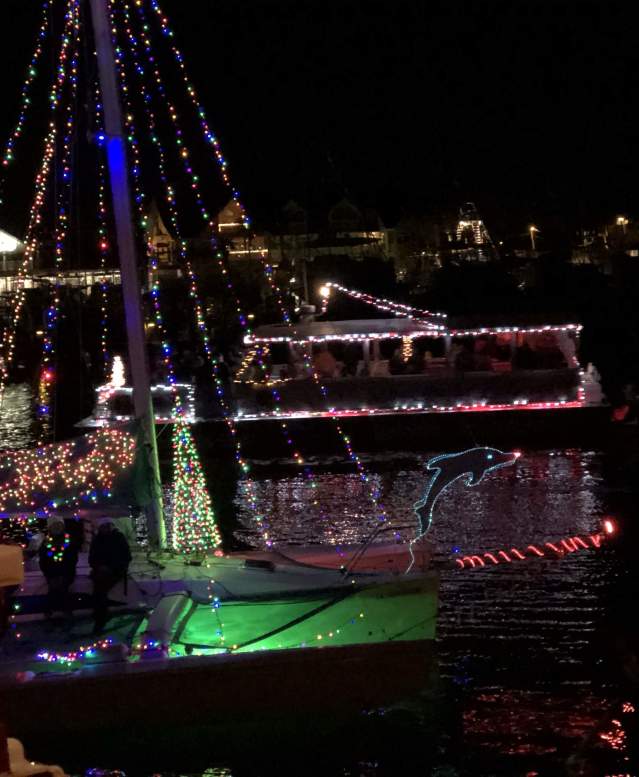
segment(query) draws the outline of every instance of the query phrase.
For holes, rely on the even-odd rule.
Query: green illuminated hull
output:
[[[0,717],[5,719],[12,733],[24,737],[41,733],[106,730],[141,723],[157,725],[172,719],[179,706],[180,723],[253,726],[258,730],[296,716],[303,710],[326,714],[331,718],[402,699],[424,688],[429,679],[437,613],[438,579],[434,574],[347,581],[324,588],[225,600],[218,608],[198,603],[178,592],[161,599],[152,614],[141,623],[133,642],[150,638],[152,622],[166,611],[166,627],[172,629],[167,652],[149,650],[140,658],[103,657],[53,673],[40,663],[41,674],[25,682],[12,671],[0,676]]]
[[[171,647],[174,654],[209,654],[225,652],[229,649],[238,652],[331,646],[363,645],[391,641],[434,640],[437,610],[437,579],[433,576],[412,578],[405,578],[381,584],[305,593],[295,596],[239,601],[225,601],[219,609],[204,605],[194,606],[175,632]]]

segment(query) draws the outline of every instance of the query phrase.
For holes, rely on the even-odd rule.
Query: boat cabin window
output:
[[[316,372],[321,378],[332,379],[413,375],[442,375],[446,373],[484,372],[503,373],[522,370],[550,370],[576,367],[576,335],[571,332],[509,332],[451,337],[398,337],[352,341],[336,340],[310,344],[271,343],[265,358],[273,376],[283,380],[311,378],[306,362],[310,354]]]
[[[477,371],[508,372],[515,370],[539,370],[560,369],[576,366],[576,346],[574,336],[569,333],[555,332],[505,333],[454,338],[449,353],[449,363],[455,370],[464,372]]]
[[[521,369],[558,369],[576,366],[576,345],[573,333],[555,332],[542,332],[538,333],[517,334],[515,353],[513,360],[513,367]]]

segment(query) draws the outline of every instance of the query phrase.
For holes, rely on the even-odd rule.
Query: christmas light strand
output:
[[[175,415],[180,417],[184,414],[179,395],[175,388],[176,380],[171,347],[169,343],[162,312],[157,255],[148,231],[148,219],[145,208],[146,199],[142,185],[141,157],[133,108],[130,98],[125,61],[125,49],[119,45],[116,35],[119,26],[115,18],[113,5],[111,19],[115,59],[119,72],[120,82],[125,108],[125,124],[128,146],[132,156],[132,175],[134,190],[134,198],[142,231],[149,272],[149,284],[154,323],[160,335],[162,355],[161,360],[165,375],[173,394]]]
[[[370,478],[366,472],[359,458],[353,449],[350,440],[336,420],[336,427],[349,457],[356,467],[362,481],[370,484]],[[281,292],[275,287],[272,275],[272,268],[265,267],[265,273],[269,283],[276,293],[277,300],[285,322],[290,324],[290,319],[281,298]],[[168,19],[163,15],[159,5],[155,0],[151,0],[153,9],[159,17],[164,35],[173,38],[173,33],[169,26]],[[183,73],[186,73],[183,57],[175,45],[171,44],[176,59],[179,63]],[[141,2],[136,2],[139,11],[143,28],[147,33],[148,27],[144,16]],[[374,488],[370,495],[377,510],[379,509],[378,500],[379,492]],[[168,106],[172,121],[177,124],[177,112],[169,101]],[[323,396],[326,397],[326,388],[322,385],[317,374],[313,368],[312,373],[322,392]],[[194,90],[187,77],[187,90],[192,98],[197,100]],[[247,325],[245,318],[240,314],[240,322],[247,331],[247,336],[250,337],[250,330]],[[188,160],[189,156],[188,150],[182,149],[182,157]],[[239,203],[239,193],[236,202],[244,214],[246,209]],[[195,176],[193,188],[198,191],[197,176]],[[385,519],[385,511],[381,510],[379,516],[381,520]],[[156,65],[154,71],[156,79],[160,78]],[[150,50],[150,42],[147,35],[145,44]],[[210,129],[206,126],[205,132],[210,134]],[[178,139],[182,133],[178,129]],[[289,432],[286,439],[291,439]],[[186,170],[193,175],[192,170]],[[249,224],[247,219],[244,224]],[[201,109],[198,101],[198,109]],[[226,274],[224,268],[222,274]],[[308,367],[312,370],[312,364]]]
[[[379,490],[371,484],[371,479],[353,448],[350,439],[345,433],[337,419],[333,418],[335,426],[350,460],[355,466],[362,482],[370,486],[370,496],[380,521],[386,520],[386,513],[379,504]],[[201,112],[205,137],[218,152],[218,145],[207,124],[193,86],[186,75],[186,69],[182,55],[173,42],[171,48],[183,74],[188,93]],[[182,131],[176,126],[178,144],[181,148],[181,155],[184,161],[186,172],[191,175],[192,187],[202,214],[206,221],[206,212],[199,193],[198,178],[192,170],[189,151],[181,141]],[[145,45],[150,57],[149,61],[154,63],[154,74],[157,81],[161,83],[156,59],[150,50],[150,41],[148,35],[148,26],[144,13],[142,0],[135,0],[145,37]],[[285,322],[290,324],[290,318],[283,303],[281,292],[274,283],[272,268],[265,264],[266,278],[274,292]],[[174,35],[169,26],[168,19],[163,14],[157,1],[151,0],[151,5],[159,20],[164,36],[172,39]],[[324,398],[327,399],[327,391],[309,359],[307,366]],[[242,327],[246,329],[246,338],[250,338],[250,331],[246,319],[239,310],[239,299],[238,304],[238,316]],[[177,126],[177,112],[167,97],[167,105],[172,122]],[[239,200],[238,190],[232,189],[234,194],[233,198],[242,213],[247,212]],[[219,262],[223,275],[229,275],[221,260],[223,255],[219,253]],[[225,160],[221,156],[217,158],[228,178]],[[293,445],[289,430],[286,430],[286,441]],[[243,225],[248,226],[249,220],[243,216]],[[226,287],[232,288],[230,278]],[[167,91],[161,86],[164,97]],[[214,226],[209,221],[209,226]]]
[[[169,183],[166,173],[165,153],[157,131],[156,120],[152,105],[152,99],[148,93],[144,81],[145,70],[137,54],[141,47],[132,29],[128,2],[121,3],[126,23],[125,28],[128,39],[127,49],[133,60],[135,71],[139,77],[139,84],[145,108],[150,138],[157,151],[160,177],[165,188],[165,200],[168,208],[170,222],[175,232],[179,247],[179,253],[189,281],[189,294],[193,302],[196,325],[213,378],[216,395],[235,448],[235,459],[244,477],[248,476],[250,468],[242,453],[240,441],[228,402],[225,397],[224,383],[220,375],[219,362],[214,354],[207,330],[203,307],[198,290],[197,278],[189,258],[185,242],[181,239],[176,203],[175,190]],[[146,56],[153,69],[154,77],[151,81],[158,101],[167,106],[173,123],[176,119],[176,113],[171,103],[167,103],[166,93],[152,52],[150,39],[141,36]],[[259,510],[252,480],[247,477],[248,501],[261,533],[268,545],[269,541],[268,533],[264,525],[264,516]],[[185,170],[191,178],[191,187],[205,223],[208,216],[197,188],[198,178],[189,165]],[[181,130],[177,130],[176,143],[180,157],[184,159],[182,144],[180,140]],[[236,296],[237,314],[241,324],[246,324],[246,320],[239,306],[239,300]],[[228,277],[225,285],[233,287]],[[222,268],[223,275],[226,275],[226,269]],[[220,263],[218,255],[218,268]]]
[[[63,505],[73,505],[85,502],[96,502],[99,497],[110,497],[115,478],[133,464],[135,453],[135,439],[130,433],[114,429],[103,429],[91,435],[64,443],[17,452],[0,457],[0,511],[41,508],[55,509]]]
[[[583,536],[574,535],[557,540],[534,544],[521,548],[514,547],[476,554],[465,554],[459,553],[454,559],[457,566],[461,569],[476,569],[532,559],[547,558],[562,558],[578,551],[601,548],[603,542],[615,532],[615,526],[608,518],[604,523],[604,531]]]
[[[114,643],[112,638],[107,638],[95,642],[89,645],[81,646],[71,651],[65,653],[61,653],[43,650],[38,653],[36,657],[40,661],[55,664],[65,665],[67,666],[82,660],[95,657],[98,650],[105,650],[111,647]]]
[[[39,444],[43,443],[51,434],[51,395],[56,373],[54,362],[55,357],[60,299],[60,291],[63,281],[63,264],[68,228],[68,215],[71,199],[72,169],[72,149],[75,126],[75,112],[77,105],[78,67],[80,47],[80,28],[79,7],[76,3],[73,9],[73,46],[71,60],[68,71],[69,93],[64,124],[64,132],[60,165],[62,184],[58,190],[55,223],[55,281],[51,293],[51,299],[46,312],[39,383],[37,412],[40,423],[40,433]]]
[[[279,410],[252,412],[244,410],[238,410],[236,421],[250,421],[270,418],[303,419],[315,418],[319,419],[335,417],[340,418],[353,418],[357,417],[433,413],[470,413],[508,411],[535,411],[583,408],[587,404],[583,389],[580,385],[577,389],[577,399],[572,400],[564,399],[537,402],[526,399],[514,399],[509,402],[492,403],[486,400],[472,402],[460,401],[452,405],[429,404],[425,402],[394,404],[393,407],[379,408],[364,406],[356,408],[338,408],[330,405],[326,410]]]
[[[229,176],[228,163],[223,154],[218,140],[208,124],[204,108],[198,97],[194,86],[188,74],[182,53],[175,44],[173,31],[157,0],[149,0],[156,19],[160,25],[164,39],[167,40],[181,74],[189,98],[195,110],[205,141],[212,150],[223,181],[227,185],[233,200],[240,210],[243,227],[249,229],[250,221],[245,208],[241,201],[239,192],[232,184]],[[135,0],[144,27],[145,33],[149,33],[149,26],[146,21],[142,0]]]
[[[51,5],[51,0],[44,0],[41,13],[42,17],[37,36],[35,48],[30,60],[25,79],[21,90],[19,114],[17,121],[6,145],[2,159],[2,165],[5,170],[15,161],[15,147],[23,132],[29,109],[32,103],[31,94],[31,88],[38,75],[38,67],[48,33],[49,21],[49,13]],[[3,180],[0,184],[0,204],[2,203]]]
[[[368,293],[347,288],[335,282],[329,282],[325,285],[329,292],[325,294],[325,299],[330,300],[330,291],[334,289],[339,292],[356,300],[372,306],[381,311],[390,312],[397,316],[401,316],[409,318],[418,318],[425,317],[443,319],[447,318],[447,314],[442,312],[435,312],[414,307],[383,298],[379,298]],[[443,328],[441,325],[433,324],[433,328]]]
[[[198,207],[207,227],[211,229],[214,224],[205,222],[208,217],[199,189],[199,177],[193,169],[189,160],[191,154],[181,141],[182,131],[177,123],[177,111],[167,96],[157,64],[157,60],[151,49],[151,42],[147,35],[148,27],[143,16],[139,15],[142,32],[141,38],[145,46],[148,62],[153,70],[153,83],[159,99],[167,105],[171,120],[176,127],[176,141],[178,154],[182,158],[186,173],[190,176],[192,190]],[[247,317],[244,314],[229,272],[223,261],[223,254],[217,251],[216,256],[218,265],[227,289],[234,297],[238,319],[243,330],[250,335]],[[285,422],[281,422],[280,427],[284,438],[291,452],[291,456],[297,464],[304,466],[304,459],[292,436],[291,430]],[[176,228],[175,205],[175,191],[168,186],[166,200],[171,214],[171,221],[179,237],[179,232]],[[129,40],[129,49],[135,57],[138,49],[138,38],[129,25],[126,30]],[[313,488],[317,488],[311,468],[306,466],[303,475]],[[266,528],[258,515],[258,525],[267,546],[271,544]],[[155,129],[155,118],[150,128],[152,138],[157,147],[162,148]],[[249,505],[255,511],[256,501],[249,482]],[[282,400],[275,388],[271,390],[277,408]],[[140,76],[144,74],[143,66],[136,60],[135,69]],[[273,288],[272,268],[267,268],[267,275],[270,284]],[[290,320],[278,296],[281,309],[287,322]],[[239,441],[233,425],[231,430],[239,450]],[[187,272],[193,284],[194,276],[189,266]],[[259,366],[262,370],[266,369],[263,361],[258,357]],[[121,0],[126,12],[128,8],[128,1]],[[143,100],[148,106],[148,102],[143,92]]]
[[[28,270],[32,263],[38,244],[38,236],[37,232],[42,220],[41,212],[45,201],[47,188],[55,154],[58,132],[56,119],[63,89],[66,81],[69,50],[73,36],[73,30],[77,12],[78,0],[67,0],[64,25],[53,82],[49,92],[50,115],[48,121],[48,131],[45,138],[42,158],[36,175],[34,187],[34,196],[30,209],[25,239],[25,250],[22,262],[17,270],[18,284],[11,301],[12,317],[3,332],[1,348],[2,356],[0,360],[0,400],[2,399],[8,376],[9,369],[14,357],[16,329],[25,301],[25,282]]]
[[[105,382],[108,376],[111,357],[108,345],[109,324],[108,305],[109,281],[106,270],[107,262],[111,255],[107,224],[107,190],[105,134],[102,124],[103,120],[101,98],[99,86],[96,82],[95,93],[95,137],[98,143],[98,249],[100,260],[100,269],[102,276],[99,283],[100,287],[100,349],[102,360],[103,378]]]
[[[140,162],[132,106],[126,97],[128,138],[133,152],[134,164],[133,170],[137,201],[141,216],[140,221],[145,230],[145,240],[150,266],[150,291],[155,322],[161,337],[163,366],[174,397],[174,410],[177,420],[173,427],[172,541],[175,549],[188,554],[208,551],[220,545],[221,540],[205,479],[203,468],[176,388],[176,381],[171,347],[169,343],[162,313],[157,255],[146,230],[147,225],[142,213],[144,197],[142,192]],[[146,88],[142,79],[144,72],[137,60],[137,45],[129,49],[129,56],[140,81],[141,92],[151,136],[155,137],[155,120],[147,98]],[[121,85],[127,95],[124,49],[116,46],[116,55],[120,70]],[[130,20],[128,2],[122,5],[124,22],[130,38]],[[160,155],[161,176],[165,181],[164,156]]]
[[[366,331],[366,324],[362,321],[362,330],[345,334],[315,334],[304,333],[297,334],[293,326],[291,334],[281,335],[261,335],[258,331],[244,338],[245,344],[286,342],[301,343],[350,342],[361,342],[367,340],[378,340],[416,338],[468,337],[486,335],[521,334],[538,334],[563,332],[577,334],[582,330],[582,325],[574,324],[527,326],[514,326],[484,327],[468,329],[455,328],[450,330],[445,327],[436,330],[429,328],[423,328],[418,325],[413,329],[378,331]]]
[[[179,124],[179,115],[175,106],[169,97],[158,68],[157,59],[153,52],[151,40],[148,34],[149,26],[146,22],[141,3],[136,3],[142,28],[142,40],[148,64],[153,73],[155,86],[158,93],[165,105],[171,122],[175,129],[175,141],[177,149],[184,171],[190,182],[190,189],[198,208],[200,215],[205,226],[210,231],[212,247],[217,248],[217,239],[215,235],[215,222],[204,201],[200,187],[200,176],[196,174],[191,161],[192,156],[189,148],[184,140],[184,134]],[[249,334],[251,330],[232,282],[225,260],[224,253],[216,249],[214,256],[226,286],[227,290],[234,300],[237,319],[241,327]],[[129,32],[129,41],[133,46],[136,42],[136,37]]]
[[[60,563],[63,561],[65,552],[70,545],[71,539],[69,534],[65,533],[64,537],[61,544],[55,543],[52,538],[51,538],[46,541],[45,548],[47,557],[51,558],[54,563]]]

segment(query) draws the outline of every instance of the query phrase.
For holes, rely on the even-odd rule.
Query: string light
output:
[[[595,533],[590,535],[582,536],[575,535],[563,538],[554,542],[547,541],[539,545],[531,544],[524,548],[503,548],[496,551],[469,555],[461,553],[455,557],[455,562],[459,568],[481,568],[492,565],[496,565],[535,558],[545,558],[550,552],[551,556],[561,558],[569,554],[584,550],[600,548],[605,538],[605,533]]]
[[[293,334],[288,335],[261,335],[257,332],[246,336],[244,342],[248,345],[253,345],[257,343],[277,343],[292,342],[296,343],[353,342],[359,342],[367,340],[379,340],[426,337],[433,338],[441,338],[448,335],[452,337],[465,337],[485,335],[549,333],[565,332],[578,334],[582,329],[582,325],[574,324],[534,326],[521,326],[486,327],[471,329],[449,329],[441,326],[435,331],[430,324],[425,327],[416,320],[414,329],[409,329],[378,331],[366,331],[364,322],[357,322],[362,324],[362,331],[358,332],[319,334],[312,334],[308,333],[296,335],[293,328]]]
[[[0,458],[0,468],[8,474],[0,484],[0,511],[43,507],[49,509],[86,502],[96,502],[99,496],[110,498],[114,481],[118,475],[132,465],[135,454],[135,439],[131,434],[117,429],[105,429],[81,438],[64,443],[11,453]]]
[[[132,30],[129,5],[126,1],[120,4],[125,23],[119,27],[129,36],[127,50],[138,78],[138,82],[142,97],[149,135],[158,155],[158,166],[160,177],[165,189],[165,197],[169,213],[169,218],[178,240],[180,257],[185,267],[189,283],[189,295],[193,302],[197,330],[200,336],[205,354],[210,367],[215,387],[216,395],[235,448],[235,459],[242,473],[246,476],[249,471],[249,465],[242,455],[240,440],[225,396],[224,383],[220,375],[219,362],[213,352],[206,325],[203,307],[198,290],[197,278],[193,270],[186,248],[186,243],[181,239],[176,205],[175,190],[169,183],[166,173],[165,153],[158,135],[151,97],[148,93],[144,80],[145,71],[138,57],[139,43]],[[255,515],[258,526],[263,527],[263,516],[258,511],[257,500],[254,493],[252,481],[248,480],[249,504]],[[166,95],[157,66],[154,65],[154,85],[159,100],[166,105]],[[144,38],[145,51],[150,63],[154,63],[150,40]],[[180,438],[178,430],[174,430],[174,439],[179,440],[187,436],[186,430]],[[169,102],[169,111],[174,122],[176,111]],[[239,299],[237,302],[240,322],[246,322],[239,308]],[[198,202],[204,217],[203,204],[200,197]],[[197,177],[190,169],[189,174],[197,181]],[[181,146],[178,136],[176,140],[179,150]],[[122,63],[124,51],[120,51]]]
[[[142,6],[140,3],[136,3],[143,32],[142,39],[148,63],[153,72],[156,91],[166,106],[171,122],[175,128],[175,139],[178,155],[182,163],[183,168],[190,181],[190,190],[195,200],[201,217],[206,227],[214,236],[215,222],[204,202],[199,183],[200,177],[195,173],[191,160],[191,153],[184,140],[184,134],[179,125],[178,113],[174,105],[171,101],[164,86],[157,64],[157,59],[154,55]],[[224,262],[224,255],[222,251],[215,251],[215,258],[219,269],[229,293],[233,295],[237,317],[240,326],[250,334],[250,328],[231,279],[229,271]],[[131,46],[136,46],[137,40],[129,28],[128,33]],[[243,206],[237,200],[238,207],[244,212]],[[128,3],[123,0],[124,7],[128,8]],[[212,244],[215,249],[215,240],[212,236]]]
[[[145,242],[150,265],[150,291],[155,323],[161,337],[162,361],[169,384],[173,392],[176,422],[173,428],[173,465],[174,471],[172,493],[172,538],[175,549],[185,553],[203,552],[218,546],[221,541],[207,488],[201,463],[188,425],[184,416],[184,410],[177,390],[172,354],[162,314],[157,256],[147,231],[147,221],[143,213],[144,196],[141,187],[141,168],[132,107],[128,97],[123,49],[114,41],[122,88],[125,95],[127,136],[133,156],[133,174],[141,227],[145,229]],[[127,2],[123,6],[127,27],[129,22],[129,8]],[[141,72],[134,53],[133,58],[136,71],[141,76]],[[147,107],[147,119],[152,120],[152,115]],[[118,28],[112,18],[113,30]],[[147,96],[143,84],[143,97]],[[164,167],[162,158],[162,173],[164,176]]]
[[[2,358],[0,362],[0,398],[2,397],[15,351],[15,337],[17,325],[20,318],[25,299],[25,281],[28,269],[32,263],[38,243],[37,229],[42,221],[41,211],[45,201],[48,181],[54,159],[58,132],[56,118],[61,96],[67,77],[67,64],[69,49],[73,36],[74,25],[77,18],[78,0],[67,0],[63,31],[53,83],[49,92],[50,115],[48,121],[48,131],[45,138],[43,155],[35,179],[34,196],[30,209],[25,240],[25,250],[23,259],[17,270],[17,289],[13,296],[11,303],[12,315],[9,324],[5,326],[2,338]]]
[[[95,136],[98,140],[98,227],[98,249],[100,260],[100,269],[101,277],[99,281],[100,289],[100,347],[102,359],[103,377],[106,381],[110,359],[108,344],[109,319],[108,314],[108,301],[109,279],[106,271],[107,261],[111,254],[111,249],[108,236],[107,223],[106,168],[106,149],[103,141],[105,134],[102,128],[102,107],[99,86],[96,82],[95,91]]]
[[[106,638],[88,645],[79,647],[66,653],[62,653],[46,651],[42,651],[37,654],[37,659],[49,663],[65,665],[70,665],[86,658],[90,658],[94,657],[97,651],[107,649],[114,644],[112,638]]]
[[[68,210],[71,198],[72,171],[71,167],[73,135],[75,126],[74,119],[76,109],[78,78],[78,65],[80,46],[80,30],[79,7],[76,3],[72,8],[73,16],[73,45],[72,56],[68,72],[68,80],[70,84],[69,95],[64,123],[65,133],[62,141],[63,149],[60,162],[63,186],[59,187],[56,214],[55,233],[55,280],[48,308],[46,312],[44,334],[42,345],[42,357],[39,383],[37,412],[40,420],[40,445],[44,442],[50,434],[51,402],[52,386],[55,380],[54,362],[56,347],[56,338],[59,315],[60,293],[63,277],[63,262],[68,226]]]
[[[15,145],[23,133],[28,111],[32,103],[31,96],[31,88],[38,74],[38,66],[43,50],[43,46],[47,36],[49,24],[48,18],[51,4],[50,0],[44,0],[42,7],[42,18],[37,36],[35,48],[30,61],[21,91],[19,113],[17,121],[6,145],[3,155],[2,164],[5,169],[15,160]]]
[[[278,410],[253,412],[241,409],[236,412],[236,420],[246,422],[272,418],[299,419],[354,418],[358,417],[434,413],[468,413],[528,410],[526,411],[573,409],[585,407],[585,401],[581,393],[576,400],[564,400],[535,402],[524,399],[515,399],[510,402],[491,403],[487,401],[461,402],[451,405],[428,404],[424,402],[412,404],[396,404],[392,407],[384,408],[373,408],[366,406],[355,408],[339,408],[331,406],[324,410]]]
[[[212,150],[223,181],[227,186],[235,203],[239,209],[243,226],[248,229],[250,225],[250,220],[242,203],[237,189],[233,187],[230,180],[227,161],[222,154],[219,142],[209,126],[204,108],[197,96],[195,88],[188,75],[183,55],[175,44],[173,31],[157,0],[151,0],[151,7],[155,14],[155,18],[159,22],[164,38],[168,43],[177,64],[180,70],[187,94],[195,110],[204,139]],[[149,32],[149,26],[146,21],[142,0],[135,0],[145,34]]]
[[[52,559],[54,563],[60,563],[63,561],[65,552],[70,544],[70,534],[65,534],[61,544],[55,543],[52,538],[48,539],[45,547],[46,551],[46,555]]]
[[[157,58],[152,55],[147,25],[141,0],[135,0],[142,28],[145,48],[149,62],[152,66],[155,78],[156,87],[165,101],[171,121],[176,127],[176,142],[181,149],[180,153],[186,173],[191,176],[191,189],[194,194],[202,216],[206,223],[209,217],[199,192],[198,178],[193,171],[190,161],[190,152],[183,144],[181,131],[177,124],[177,112],[166,94],[157,66]],[[194,89],[186,77],[187,91],[197,107],[205,137],[214,146],[217,160],[222,166],[224,181],[230,184],[226,170],[226,164],[219,152],[219,147],[206,122],[203,110],[197,101]],[[350,461],[354,464],[363,482],[370,485],[370,480],[359,458],[353,449],[350,440],[337,421],[333,419]],[[280,291],[274,282],[272,268],[266,263],[264,269],[266,278],[274,292],[285,322],[290,324],[290,318],[283,304]],[[155,0],[151,0],[151,4],[159,19],[165,37],[173,38],[173,34],[168,25],[168,21],[161,11],[159,5]],[[379,493],[375,487],[371,487],[370,493],[375,509],[379,511],[378,520],[386,520],[385,512],[378,504]],[[217,258],[221,273],[226,278],[228,291],[233,291],[232,281],[222,260],[224,255],[218,251]],[[232,188],[232,196],[243,216],[244,226],[248,227],[248,220],[245,216],[246,212],[240,201],[238,191]],[[235,295],[240,324],[247,332],[247,337],[251,336],[246,319],[241,312],[239,301]],[[183,74],[186,74],[183,58],[177,47],[171,44],[172,50]],[[326,397],[326,390],[309,361],[308,367],[323,396]],[[293,449],[294,457],[299,462],[302,458],[293,446],[289,429],[282,427],[287,442]],[[135,46],[135,38],[130,36],[130,43]],[[213,223],[208,220],[208,226],[212,227]],[[277,406],[278,399],[274,397]]]
[[[410,318],[419,317],[430,317],[442,319],[447,317],[447,313],[435,312],[410,306],[387,299],[379,298],[365,292],[349,289],[334,282],[330,282],[326,284],[327,293],[320,295],[328,302],[330,296],[330,292],[334,289],[356,300],[372,306],[381,311],[390,312],[397,316],[401,316]],[[432,324],[436,328],[444,328],[442,325]]]

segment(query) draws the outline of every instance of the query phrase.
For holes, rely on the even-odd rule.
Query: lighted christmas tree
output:
[[[110,385],[114,388],[121,388],[126,385],[125,367],[122,359],[120,356],[116,355],[113,360],[111,380]]]
[[[188,424],[179,421],[173,425],[173,457],[174,467],[173,490],[173,544],[175,549],[185,553],[201,552],[219,546],[221,541],[205,480],[203,469]]]

